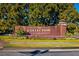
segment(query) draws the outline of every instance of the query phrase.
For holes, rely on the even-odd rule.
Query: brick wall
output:
[[[54,26],[15,26],[15,31],[16,33],[19,29],[23,29],[25,32],[29,32],[31,34],[28,36],[37,37],[47,37],[51,38],[58,37],[64,37],[66,32],[66,24],[64,22],[60,22],[58,25]]]

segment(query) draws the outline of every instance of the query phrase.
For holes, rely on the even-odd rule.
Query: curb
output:
[[[59,52],[70,51],[79,51],[79,49],[49,49],[49,52],[53,52],[58,51]]]
[[[41,52],[48,50],[48,52],[61,52],[68,51],[66,52],[73,51],[79,51],[79,49],[16,49],[14,50],[0,50],[0,54],[2,52],[32,52],[38,50]]]

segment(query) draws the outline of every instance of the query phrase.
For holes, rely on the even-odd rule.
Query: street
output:
[[[59,50],[55,49],[57,50],[53,49],[52,51],[44,50],[41,49],[41,52],[38,48],[38,50],[32,50],[34,51],[28,50],[28,52],[24,50],[25,51],[19,51],[21,50],[16,51],[18,50],[14,51],[9,51],[11,50],[5,51],[7,50],[4,51],[0,50],[0,56],[79,56],[79,50],[78,52],[79,49],[76,50],[76,49],[71,50],[73,49],[64,49],[66,50],[62,49],[57,49]]]

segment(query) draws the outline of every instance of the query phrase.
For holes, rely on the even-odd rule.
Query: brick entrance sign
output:
[[[42,37],[51,38],[60,37],[64,37],[66,32],[66,24],[64,22],[60,22],[58,25],[54,26],[15,26],[15,32],[16,32],[20,29],[22,29],[26,32],[28,32],[30,37]]]

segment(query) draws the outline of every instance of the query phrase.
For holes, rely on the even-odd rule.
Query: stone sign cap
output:
[[[58,26],[59,25],[65,25],[66,26],[67,25],[66,22],[59,22]]]

